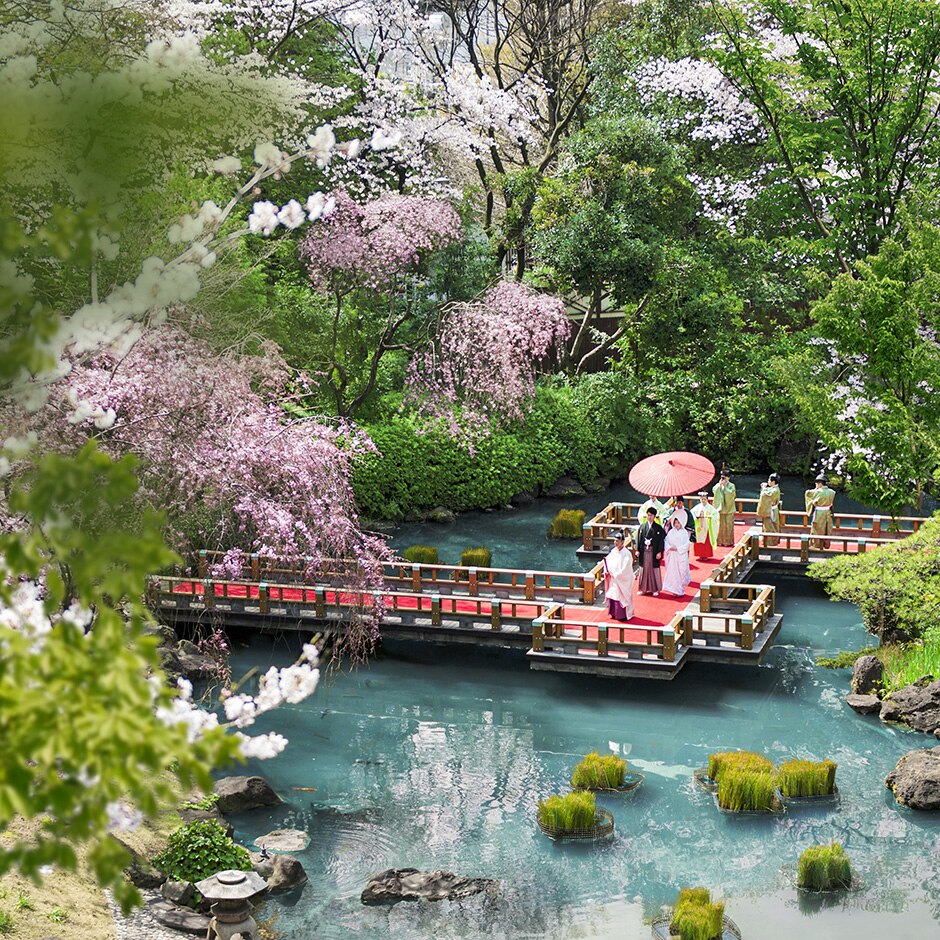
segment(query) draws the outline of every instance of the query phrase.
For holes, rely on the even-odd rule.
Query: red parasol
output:
[[[698,491],[715,477],[715,467],[706,457],[690,452],[668,452],[651,456],[640,461],[629,472],[629,481],[632,487],[641,493],[652,496],[673,496],[684,495]]]

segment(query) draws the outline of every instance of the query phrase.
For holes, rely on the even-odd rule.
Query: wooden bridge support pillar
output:
[[[535,598],[535,577],[533,571],[525,571],[525,598],[530,600]]]
[[[595,599],[595,580],[593,574],[589,575],[584,575],[582,579],[582,603],[586,605],[593,604]]]
[[[881,531],[881,519],[880,515],[874,515],[872,518],[872,537],[876,538],[880,537]]]
[[[865,537],[858,537],[857,543],[858,553],[861,554],[865,553],[867,549],[867,541]]]
[[[674,662],[676,653],[676,634],[674,629],[668,626],[664,628],[662,636],[663,650],[663,659],[668,662]]]
[[[753,649],[754,629],[753,618],[749,615],[743,615],[741,618],[741,645],[743,649],[748,650]]]
[[[707,613],[711,611],[711,591],[713,586],[711,581],[706,581],[701,584],[699,601],[700,607],[700,611],[703,613]]]
[[[325,593],[323,587],[317,587],[314,591],[316,616],[321,619],[325,618]]]
[[[440,595],[433,595],[431,602],[431,619],[432,625],[440,625],[442,621],[441,610],[441,599]]]
[[[541,619],[534,619],[532,627],[532,647],[534,651],[540,652],[544,650],[544,646],[542,628],[542,623]]]
[[[469,586],[468,591],[470,596],[478,596],[478,575],[476,567],[468,567],[468,584]]]
[[[498,599],[491,602],[491,625],[493,630],[498,631],[501,629],[501,603]]]
[[[205,580],[207,572],[207,550],[200,550],[198,558],[198,577]]]
[[[802,535],[800,545],[800,561],[804,563],[808,562],[809,558],[809,537],[806,535]]]
[[[608,654],[608,628],[601,625],[598,629],[597,652],[599,656],[606,657]]]
[[[759,556],[760,540],[760,536],[755,534],[751,534],[749,540],[749,551],[750,557],[753,561],[757,561]]]
[[[262,615],[266,615],[269,611],[269,586],[265,583],[261,583],[259,586],[259,610]]]
[[[203,585],[203,597],[205,609],[210,610],[213,608],[215,599],[214,584],[209,580],[204,580]]]
[[[686,615],[683,619],[683,637],[682,639],[683,645],[690,647],[693,645],[693,619],[691,615]]]
[[[585,524],[583,527],[583,547],[585,551],[594,551],[593,538],[593,527],[589,524]]]
[[[260,559],[258,553],[253,553],[250,557],[250,563],[251,581],[258,581],[260,577]]]

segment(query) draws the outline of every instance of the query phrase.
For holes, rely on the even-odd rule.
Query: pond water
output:
[[[308,830],[312,845],[299,855],[311,879],[299,896],[268,904],[286,938],[327,940],[350,937],[383,940],[646,938],[649,920],[685,886],[704,884],[723,899],[746,940],[791,938],[796,930],[814,939],[921,938],[940,934],[940,819],[897,807],[883,780],[905,751],[937,743],[923,734],[898,732],[845,707],[848,673],[815,668],[815,657],[868,643],[856,609],[829,601],[804,577],[777,577],[778,605],[786,617],[777,644],[760,668],[688,665],[675,681],[607,680],[530,672],[517,654],[395,644],[366,667],[325,680],[311,700],[264,717],[259,729],[284,731],[291,743],[284,755],[248,768],[268,778],[286,800],[283,806],[236,817],[236,838],[247,844],[276,827]],[[762,751],[777,762],[795,756],[837,760],[841,804],[772,818],[731,818],[720,813],[691,777],[713,751],[732,747]],[[630,797],[598,800],[615,815],[615,839],[593,846],[552,844],[533,822],[538,799],[566,789],[571,769],[585,752],[614,750],[647,776],[642,788]],[[575,563],[572,543],[546,543],[543,532],[558,504],[540,504],[511,514],[467,514],[453,528],[403,527],[395,543],[424,542],[455,550],[482,543],[492,547],[498,565],[570,570]],[[365,908],[358,897],[369,874],[389,867],[441,868],[500,880],[499,893],[452,902]],[[787,872],[808,844],[840,840],[864,882],[862,890],[835,898],[800,899]],[[292,661],[297,640],[258,638],[235,655],[235,671]],[[586,502],[592,513],[611,498],[609,493]]]

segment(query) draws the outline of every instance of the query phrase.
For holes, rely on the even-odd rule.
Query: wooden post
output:
[[[606,657],[608,654],[607,648],[608,636],[608,629],[604,626],[600,626],[598,629],[598,633],[597,650],[598,656]]]
[[[260,577],[260,561],[258,553],[252,553],[250,560],[250,580],[254,581],[258,581]]]
[[[525,571],[525,599],[535,599],[535,581],[534,572],[530,571]]]
[[[867,548],[867,541],[865,537],[859,537],[857,540],[858,553],[861,554],[865,553]]]
[[[470,596],[478,596],[477,567],[469,567],[468,572],[469,592]]]
[[[759,556],[760,539],[760,535],[755,534],[751,534],[749,540],[750,557],[753,561],[757,561]]]
[[[805,534],[801,536],[800,549],[800,561],[804,563],[808,562],[809,550],[809,537]]]
[[[706,581],[701,584],[700,593],[700,612],[707,613],[711,611],[711,597],[712,581]]]
[[[323,587],[316,587],[314,592],[315,606],[315,610],[317,617],[322,619],[325,618],[325,592]]]
[[[583,575],[582,582],[582,603],[588,605],[593,604],[595,597],[595,579],[593,574]]]
[[[431,618],[432,625],[440,625],[442,620],[441,615],[441,599],[440,595],[432,595]]]
[[[692,615],[686,614],[683,619],[683,644],[686,646],[693,646],[693,622]]]
[[[617,503],[614,508],[614,521],[618,526],[623,524],[623,508],[622,504]]]
[[[587,551],[593,551],[593,528],[591,524],[583,524],[583,548]]]
[[[744,650],[751,650],[753,647],[754,633],[754,624],[751,615],[743,615],[741,618],[741,645]]]
[[[493,630],[498,631],[501,629],[501,602],[498,600],[491,600],[491,625]]]
[[[204,605],[207,610],[213,608],[215,599],[214,586],[210,580],[204,580],[203,584],[204,590],[203,596],[204,600]]]
[[[872,537],[876,538],[880,537],[881,529],[881,519],[880,515],[874,515],[872,518]]]
[[[539,618],[532,621],[532,650],[540,652],[544,650],[544,646],[542,632],[542,620]]]
[[[198,575],[200,579],[205,579],[207,571],[207,554],[206,550],[199,550],[198,567]]]
[[[422,591],[422,586],[421,567],[420,563],[412,563],[412,591],[419,593]]]
[[[663,660],[674,663],[676,651],[676,637],[675,630],[667,626],[664,628],[662,636],[663,648]]]
[[[261,583],[259,586],[259,607],[261,615],[266,615],[269,611],[269,586],[265,583]]]

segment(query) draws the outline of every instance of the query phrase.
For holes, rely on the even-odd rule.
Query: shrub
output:
[[[850,887],[852,880],[852,874],[850,862],[841,844],[833,842],[828,845],[814,845],[803,852],[799,860],[798,869],[798,886],[807,890],[824,891]]]
[[[462,552],[460,564],[464,567],[470,567],[487,568],[492,567],[492,553],[488,548],[482,547],[468,548]]]
[[[246,849],[235,844],[217,820],[202,820],[180,827],[169,837],[167,850],[152,859],[155,866],[175,880],[196,882],[225,869],[249,871],[253,868],[250,857]]]
[[[777,773],[777,785],[782,794],[787,797],[798,797],[819,796],[833,793],[835,785],[836,763],[830,760],[815,762],[799,759],[794,759],[781,764]]]
[[[729,769],[768,773],[774,771],[773,763],[765,756],[754,752],[740,751],[718,752],[709,756],[708,775],[713,781],[719,781],[723,772]]]
[[[722,771],[718,779],[718,803],[721,808],[736,812],[767,812],[774,808],[776,800],[774,776],[771,772],[729,768]]]
[[[713,940],[722,936],[723,929],[722,922],[725,904],[711,901],[710,892],[704,887],[681,889],[670,926],[670,933],[677,935],[684,940]]]
[[[591,752],[575,767],[571,779],[571,785],[574,790],[603,788],[607,789],[615,789],[623,785],[627,765],[625,760],[613,754],[606,754],[602,756],[597,752]]]
[[[4,911],[0,911],[0,934],[7,934],[13,932],[15,925],[13,916],[9,913]]]
[[[198,800],[182,802],[181,809],[208,811],[213,809],[219,801],[219,794],[214,792],[210,792]]]
[[[593,827],[595,818],[595,797],[593,793],[582,791],[552,796],[538,803],[538,819],[543,826],[562,831],[585,830]]]
[[[421,564],[439,564],[439,552],[436,547],[421,545],[413,545],[404,550],[403,557],[409,562]]]
[[[555,516],[551,524],[548,534],[550,538],[571,538],[578,539],[582,537],[585,512],[581,510],[575,510],[561,509]]]

